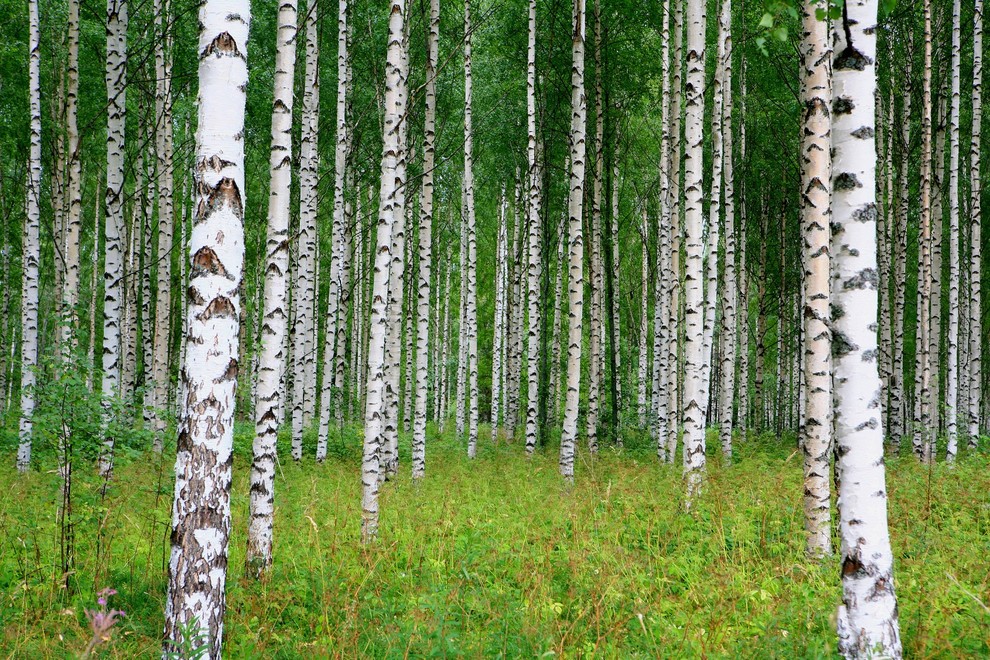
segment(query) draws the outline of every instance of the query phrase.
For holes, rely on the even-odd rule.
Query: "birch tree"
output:
[[[276,55],[269,166],[270,184],[266,239],[263,314],[261,324],[261,345],[254,416],[255,426],[250,493],[250,511],[246,558],[246,572],[256,577],[261,575],[272,563],[272,537],[274,510],[275,469],[277,457],[277,434],[282,412],[284,394],[280,387],[281,376],[287,365],[286,357],[283,351],[288,320],[287,307],[289,256],[288,252],[292,174],[292,133],[293,87],[295,68],[297,5],[295,0],[280,2],[277,18]]]
[[[469,0],[465,0],[465,28],[464,51],[465,73],[464,92],[465,96],[464,127],[464,198],[467,241],[467,295],[465,307],[467,331],[468,383],[469,416],[468,429],[468,457],[475,458],[478,433],[478,334],[477,311],[477,248],[474,192],[472,102],[472,75],[471,66],[472,26]]]
[[[589,399],[587,417],[588,448],[592,454],[598,451],[598,423],[602,376],[601,367],[602,300],[603,276],[601,248],[601,229],[604,145],[604,108],[602,100],[603,92],[601,77],[601,35],[600,0],[595,0],[594,12],[595,26],[595,105],[596,117],[594,142],[595,164],[593,175],[592,193],[590,274],[591,280],[591,301],[589,341],[590,345],[589,364]]]
[[[318,129],[320,100],[319,87],[319,19],[321,15],[319,0],[311,0],[306,15],[304,87],[300,139],[299,178],[299,224],[296,240],[298,252],[293,271],[291,353],[292,364],[291,423],[291,450],[293,459],[299,461],[302,457],[302,437],[311,409],[308,401],[313,395],[311,389],[307,387],[310,370],[315,370],[313,335],[317,231],[318,194],[317,189],[319,161],[318,141],[319,135]]]
[[[343,404],[335,392],[337,351],[343,351],[345,347],[338,344],[338,326],[343,288],[342,276],[344,268],[346,223],[344,190],[349,138],[347,111],[347,93],[349,85],[347,0],[339,0],[337,18],[337,72],[336,133],[334,167],[334,190],[333,221],[331,235],[332,250],[331,254],[323,363],[323,381],[321,385],[321,394],[318,442],[316,460],[322,462],[326,456],[332,408]]]
[[[400,122],[403,121],[399,87],[402,83],[402,56],[405,15],[403,2],[393,0],[390,4],[384,103],[384,116],[382,170],[372,290],[367,359],[367,378],[365,416],[365,431],[362,462],[362,541],[368,543],[376,537],[378,526],[378,505],[379,475],[381,468],[379,448],[384,440],[384,414],[383,407],[385,384],[384,364],[387,329],[387,307],[396,189],[396,173],[400,149]]]
[[[586,144],[586,101],[584,85],[585,27],[585,0],[574,0],[572,16],[572,34],[571,102],[569,196],[568,206],[569,218],[568,338],[566,390],[560,453],[560,472],[566,481],[573,482],[581,372],[583,311],[584,305],[584,240],[582,227]]]
[[[122,231],[125,227],[123,202],[124,168],[124,138],[126,102],[127,0],[107,0],[107,37],[106,80],[108,104],[107,137],[107,165],[105,201],[104,315],[102,362],[103,373],[102,390],[104,401],[104,438],[100,458],[100,474],[109,479],[113,467],[114,439],[107,428],[112,408],[110,401],[120,394],[121,372],[121,337],[123,252]]]
[[[22,245],[21,358],[19,440],[16,463],[19,472],[24,473],[30,468],[33,436],[33,420],[35,405],[36,370],[38,365],[39,311],[40,213],[42,165],[40,71],[40,28],[38,0],[29,0],[29,59],[28,66],[29,88],[30,137],[24,233]]]
[[[185,364],[181,374],[186,400],[179,426],[163,654],[180,653],[192,640],[183,636],[191,632],[203,636],[209,658],[221,657],[230,520],[230,494],[238,350],[241,282],[244,256],[244,119],[248,73],[246,56],[251,8],[246,0],[207,0],[200,6],[198,126],[194,173],[198,195],[194,227],[190,240],[190,277],[185,334]]]
[[[540,251],[540,208],[537,157],[536,92],[536,0],[529,0],[527,91],[527,122],[528,136],[527,149],[528,167],[526,180],[528,185],[526,200],[528,228],[528,259],[527,276],[528,318],[528,382],[526,428],[526,452],[531,455],[539,441],[538,399],[539,395],[539,327],[540,320],[539,273],[541,260]],[[583,54],[582,50],[582,82],[583,86]],[[572,228],[571,239],[575,235]],[[577,223],[581,220],[579,213]]]
[[[428,28],[426,67],[426,90],[424,126],[424,157],[420,207],[419,244],[419,277],[417,291],[417,310],[416,391],[413,439],[412,473],[414,478],[421,478],[425,472],[426,423],[427,415],[427,379],[429,343],[429,321],[431,284],[433,208],[435,155],[436,85],[439,38],[439,0],[430,0],[430,20]]]
[[[950,463],[956,458],[958,441],[958,405],[960,373],[959,355],[960,255],[959,249],[960,237],[960,162],[959,154],[961,33],[961,0],[952,0],[951,81],[949,124],[949,243],[949,259],[947,350],[946,358],[947,366],[945,411],[947,439],[947,459]]]
[[[981,280],[982,276],[981,252],[982,238],[982,185],[981,170],[983,47],[983,0],[975,0],[974,10],[973,66],[972,124],[970,158],[971,207],[970,212],[970,268],[969,337],[970,344],[968,372],[962,375],[970,379],[970,395],[967,424],[968,445],[973,448],[977,447],[980,430],[980,417],[982,398],[982,333],[983,325]]]
[[[804,274],[803,287],[803,353],[807,403],[801,425],[804,456],[804,499],[807,554],[818,557],[831,554],[830,472],[832,383],[830,329],[830,257],[829,248],[831,212],[830,189],[831,182],[830,137],[831,78],[828,22],[817,17],[815,7],[805,3],[803,12],[801,99],[803,108],[801,135],[802,184],[801,199]]]
[[[703,275],[702,206],[705,44],[705,14],[702,4],[689,2],[686,10],[687,52],[687,72],[685,90],[685,144],[684,185],[686,260],[684,282],[685,327],[684,360],[684,390],[682,403],[684,455],[684,469],[687,476],[687,506],[699,491],[705,466],[705,451],[703,393],[703,298],[702,279]]]
[[[833,410],[837,450],[838,509],[841,545],[843,601],[838,614],[839,652],[846,657],[902,657],[893,574],[893,560],[887,523],[887,510],[880,401],[881,386],[877,364],[877,282],[875,177],[876,157],[874,134],[875,113],[877,0],[856,0],[847,2],[835,30],[833,66],[832,144],[833,150],[832,191],[833,195],[831,252],[833,267],[831,302],[834,310],[832,352],[834,372]]]

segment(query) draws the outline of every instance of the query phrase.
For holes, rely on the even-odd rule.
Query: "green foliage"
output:
[[[431,429],[426,479],[414,484],[408,477],[409,438],[401,438],[401,475],[383,488],[381,537],[370,548],[359,545],[360,431],[349,427],[331,441],[328,462],[314,466],[311,447],[301,465],[285,459],[276,478],[275,566],[260,583],[243,577],[251,427],[237,426],[225,644],[226,657],[535,657],[550,653],[572,657],[834,657],[834,613],[840,597],[838,560],[817,564],[804,556],[800,458],[792,442],[765,435],[737,441],[737,462],[729,469],[712,459],[705,492],[692,517],[683,513],[681,469],[657,465],[647,436],[627,430],[624,449],[604,448],[598,460],[580,454],[575,487],[563,488],[557,473],[556,447],[550,446],[526,460],[519,443],[481,444],[478,459],[468,462],[462,442]],[[117,588],[116,605],[128,612],[113,639],[100,649],[105,657],[146,657],[160,653],[171,499],[171,457],[146,456],[119,469],[101,517],[81,515],[76,527],[79,592],[70,596],[57,587],[52,542],[58,476],[41,471],[19,478],[8,453],[0,464],[0,477],[10,488],[0,505],[0,656],[60,657],[84,646],[89,634],[82,611],[102,586]],[[985,547],[990,528],[990,456],[979,451],[965,456],[953,467],[920,465],[906,453],[888,460],[892,536],[905,651],[912,656],[986,656],[989,652]],[[92,498],[99,484],[91,471],[79,470],[80,502]],[[98,528],[104,530],[101,552],[95,544]]]

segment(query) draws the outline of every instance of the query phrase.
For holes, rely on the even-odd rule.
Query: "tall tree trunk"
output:
[[[155,58],[156,80],[156,179],[158,215],[158,240],[156,265],[157,281],[152,357],[152,371],[153,385],[151,401],[155,435],[154,444],[156,451],[161,451],[167,424],[165,415],[168,404],[169,381],[171,298],[171,273],[173,230],[172,114],[170,41],[170,0],[155,0],[156,41]]]
[[[918,361],[921,374],[919,395],[921,428],[916,431],[914,442],[914,451],[923,462],[931,459],[931,449],[935,432],[931,427],[934,403],[932,393],[931,321],[932,277],[932,202],[931,157],[932,103],[931,99],[932,21],[930,0],[923,0],[925,23],[925,61],[923,91],[921,184],[921,226],[920,231],[918,336],[916,344],[920,357]]]
[[[609,330],[611,349],[609,356],[612,384],[612,408],[614,439],[615,445],[622,448],[623,440],[621,432],[622,396],[622,367],[621,316],[620,311],[621,277],[619,250],[619,182],[617,158],[613,152],[611,180],[611,210],[609,227],[611,240],[610,259],[606,265],[609,320]]]
[[[331,255],[323,359],[319,426],[316,459],[321,462],[325,460],[329,435],[331,417],[334,408],[344,405],[339,391],[335,391],[337,352],[343,352],[345,348],[342,344],[338,345],[338,324],[345,321],[339,318],[343,292],[342,281],[343,263],[345,259],[345,180],[349,142],[347,114],[347,93],[349,84],[347,0],[339,0],[337,18],[337,83],[333,221],[331,235]]]
[[[299,202],[298,254],[293,272],[291,352],[292,362],[292,379],[291,448],[293,460],[299,461],[302,457],[302,437],[312,409],[311,400],[313,393],[307,386],[311,369],[315,371],[314,314],[318,197],[317,187],[319,163],[318,139],[319,135],[320,80],[319,69],[319,21],[321,14],[319,0],[311,0],[306,16],[306,27],[304,89],[300,141],[299,178],[300,187]]]
[[[720,439],[724,456],[730,460],[732,455],[733,408],[735,385],[736,339],[736,304],[738,293],[735,258],[735,205],[732,114],[733,104],[732,86],[733,78],[733,47],[731,27],[732,9],[730,0],[723,0],[720,16],[720,34],[724,22],[723,71],[722,91],[723,95],[722,115],[724,202],[724,241],[725,259],[723,275],[724,279],[721,301],[720,362],[721,375],[719,415]]]
[[[702,229],[703,138],[705,67],[705,13],[702,4],[689,2],[687,8],[687,72],[685,98],[685,142],[687,146],[684,169],[685,239],[686,252],[685,275],[685,320],[686,324],[684,386],[682,406],[684,451],[684,469],[687,476],[687,507],[699,492],[705,468],[705,454],[703,385],[704,335],[702,323],[703,312],[703,252]]]
[[[367,543],[376,537],[378,526],[378,502],[379,476],[381,468],[379,448],[383,442],[385,378],[384,363],[387,329],[387,304],[396,198],[396,179],[401,146],[400,124],[403,120],[399,88],[402,84],[403,37],[405,17],[403,1],[392,1],[390,6],[384,106],[385,112],[380,200],[370,317],[365,416],[365,432],[362,465],[362,540]]]
[[[66,128],[68,159],[67,198],[68,210],[63,238],[65,270],[62,297],[62,317],[60,321],[61,348],[64,361],[68,361],[77,341],[75,325],[80,273],[80,237],[82,217],[81,198],[81,165],[78,124],[80,0],[69,0],[68,17],[68,48],[66,110]]]
[[[566,481],[573,482],[581,373],[583,312],[584,306],[584,240],[582,226],[585,172],[586,130],[586,101],[584,85],[585,35],[586,8],[584,0],[574,0],[572,16],[571,123],[570,127],[569,218],[569,273],[568,284],[569,312],[566,391],[560,453],[560,472]],[[531,342],[531,353],[534,348]]]
[[[961,11],[961,0],[953,0],[950,110],[949,117],[949,237],[949,259],[947,353],[946,358],[947,366],[945,410],[947,438],[947,460],[951,463],[956,457],[958,441],[958,401],[960,373],[959,354],[960,254],[959,250],[960,234],[960,210],[959,206],[960,188],[959,135],[960,113],[960,83],[961,37],[960,33]]]
[[[560,414],[560,396],[562,388],[561,377],[561,341],[562,301],[564,270],[564,248],[567,242],[567,221],[566,214],[562,214],[558,229],[553,305],[551,362],[549,377],[549,398],[551,409],[549,424],[554,425],[559,424]]]
[[[424,123],[424,155],[420,210],[419,241],[419,275],[417,291],[417,329],[415,414],[413,433],[412,478],[421,478],[425,472],[425,459],[427,404],[427,379],[429,348],[429,321],[431,285],[433,208],[435,152],[436,83],[439,41],[439,23],[440,15],[439,0],[430,0],[430,19],[428,30],[426,69],[426,103]]]
[[[500,404],[503,373],[504,319],[505,294],[503,272],[506,259],[505,253],[507,210],[507,203],[503,186],[499,206],[499,221],[496,240],[495,273],[495,293],[493,335],[491,388],[492,388],[490,417],[493,441],[497,441],[500,422]]]
[[[588,450],[594,455],[598,450],[598,422],[601,392],[601,358],[602,346],[600,340],[603,325],[602,312],[602,282],[601,227],[604,148],[604,108],[602,96],[600,0],[595,0],[594,12],[595,26],[595,72],[596,118],[594,143],[595,161],[593,176],[591,220],[590,286],[591,300],[589,339],[589,399],[587,415]]]
[[[830,328],[830,259],[829,249],[831,212],[830,201],[831,170],[830,109],[832,104],[830,35],[827,21],[818,19],[814,6],[804,5],[803,13],[801,101],[804,109],[801,131],[802,176],[801,207],[803,240],[802,253],[804,269],[803,294],[803,353],[806,394],[805,414],[800,423],[804,456],[804,503],[807,553],[814,557],[831,555],[830,471],[832,383]]]
[[[906,70],[903,78],[901,126],[899,138],[899,178],[897,208],[893,242],[893,300],[892,355],[891,368],[892,372],[890,393],[891,423],[890,432],[895,453],[899,450],[901,441],[907,432],[907,407],[905,401],[905,366],[904,347],[906,287],[907,239],[907,230],[910,199],[909,186],[910,182],[911,96],[912,85],[911,64],[911,33],[909,29],[904,51],[909,55],[903,58]],[[888,137],[893,144],[893,133]]]
[[[877,342],[877,307],[875,199],[875,117],[877,0],[855,0],[846,4],[837,26],[833,61],[834,109],[832,128],[833,162],[832,180],[833,202],[833,309],[834,409],[837,452],[838,505],[842,563],[843,602],[838,613],[839,652],[848,658],[875,656],[900,658],[901,648],[893,574],[893,558],[888,530],[880,398],[880,378],[875,357]]]
[[[526,451],[531,455],[540,440],[538,411],[539,397],[539,353],[540,303],[539,272],[541,266],[540,243],[541,233],[538,164],[537,159],[536,85],[536,0],[529,1],[527,90],[528,166],[526,181],[528,186],[526,198],[528,227],[528,265],[527,269],[528,309],[528,379],[526,435]],[[577,220],[579,237],[581,217],[579,212]],[[571,240],[574,240],[575,232],[572,219]],[[583,53],[582,49],[582,87],[583,91]],[[574,424],[576,429],[576,403]],[[582,8],[581,25],[584,22]]]
[[[981,153],[982,125],[982,114],[983,0],[975,0],[974,13],[972,125],[970,155],[971,206],[970,211],[970,242],[969,363],[963,377],[969,377],[970,386],[969,408],[967,412],[967,431],[969,447],[976,448],[980,432],[980,411],[982,396],[982,342],[983,320],[981,291],[982,205]]]
[[[100,458],[100,474],[108,480],[113,468],[114,439],[108,428],[112,412],[111,400],[120,395],[121,324],[123,257],[122,231],[125,227],[123,198],[124,174],[124,138],[126,102],[127,0],[107,0],[107,45],[106,80],[108,104],[107,174],[106,178],[105,205],[104,321],[102,354],[104,413],[104,438]]]
[[[670,314],[668,320],[668,350],[666,376],[669,420],[665,454],[668,462],[673,462],[682,423],[681,408],[681,391],[684,380],[680,361],[682,340],[680,311],[682,307],[681,255],[682,237],[681,212],[682,208],[681,163],[684,147],[681,129],[683,113],[683,90],[685,7],[681,0],[674,0],[675,9],[673,19],[674,26],[671,85],[670,132],[672,141],[669,170],[671,183],[668,198],[670,202],[670,221],[668,230],[671,235],[670,253],[671,257],[668,301]]]
[[[203,637],[209,658],[220,658],[221,652],[230,525],[230,493],[236,387],[241,285],[244,255],[244,113],[248,78],[247,49],[250,9],[247,0],[206,1],[200,6],[198,131],[194,172],[198,194],[195,232],[191,235],[189,260],[191,265],[185,336],[186,365],[181,374],[186,401],[178,432],[168,591],[166,602],[164,654],[179,653],[188,645],[190,631]]]
[[[30,467],[33,436],[33,421],[35,402],[36,371],[38,364],[38,330],[40,239],[40,210],[42,163],[41,140],[40,57],[40,28],[38,0],[29,0],[29,90],[30,138],[26,201],[26,213],[22,246],[21,353],[21,364],[19,442],[16,463],[18,471],[24,474]]]
[[[651,422],[651,418],[649,406],[647,399],[647,385],[649,378],[649,361],[648,346],[649,324],[649,223],[644,203],[642,210],[640,233],[642,240],[641,269],[641,309],[638,351],[637,394],[638,409],[641,425],[645,427]],[[659,278],[656,286],[663,287],[663,281]]]
[[[270,180],[267,233],[265,250],[263,314],[261,324],[261,353],[259,362],[254,417],[256,424],[251,472],[250,505],[245,569],[248,576],[258,577],[271,565],[274,504],[275,468],[277,457],[277,434],[284,394],[280,387],[281,376],[287,365],[283,350],[288,319],[287,306],[289,256],[288,252],[292,174],[292,136],[293,88],[295,70],[297,5],[295,0],[287,0],[279,4],[269,166]]]
[[[466,313],[468,350],[468,397],[469,401],[468,448],[468,457],[474,459],[478,434],[478,340],[477,315],[477,277],[476,273],[477,251],[474,193],[473,158],[472,96],[471,58],[472,32],[470,2],[465,0],[465,37],[464,44],[465,78],[464,92],[465,96],[464,189],[467,229],[467,297],[465,309]]]

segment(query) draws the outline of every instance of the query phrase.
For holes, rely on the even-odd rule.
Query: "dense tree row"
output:
[[[71,520],[73,462],[93,457],[108,489],[118,454],[146,448],[177,456],[165,649],[181,649],[190,626],[201,628],[217,657],[222,635],[235,418],[254,423],[247,572],[258,578],[271,566],[277,456],[320,461],[355,428],[362,430],[362,539],[379,535],[379,492],[401,468],[400,436],[410,435],[412,477],[429,475],[429,439],[451,425],[472,459],[491,441],[519,441],[521,452],[557,451],[562,479],[573,485],[577,456],[646,442],[662,462],[684,466],[687,510],[703,492],[707,428],[716,427],[723,463],[750,433],[771,432],[803,449],[808,555],[832,556],[833,463],[844,595],[838,622],[841,653],[901,655],[882,457],[908,443],[921,461],[954,460],[990,427],[982,278],[982,0],[904,3],[880,11],[877,0],[763,6],[740,2],[624,2],[401,3],[284,2],[251,9],[247,0],[157,0],[151,5],[108,0],[105,13],[75,0],[28,0],[27,11],[11,3],[0,57],[10,92],[1,99],[0,151],[25,157],[3,159],[1,183],[3,309],[0,393],[7,418],[17,425],[17,469],[53,463],[62,477],[61,520]],[[72,410],[97,401],[97,428]],[[71,535],[62,539],[65,574],[72,566]]]

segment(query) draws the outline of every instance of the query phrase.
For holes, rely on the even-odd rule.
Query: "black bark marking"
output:
[[[233,278],[226,270],[223,264],[214,250],[208,246],[204,246],[197,251],[193,258],[191,268],[190,277],[195,277],[207,275],[218,275],[233,280]]]
[[[855,275],[847,279],[843,283],[843,290],[851,290],[876,289],[878,286],[878,273],[876,269],[872,268],[865,268]]]
[[[845,172],[836,175],[833,186],[836,191],[841,191],[850,190],[863,187],[855,173]]]
[[[211,301],[207,307],[198,317],[200,320],[205,321],[214,318],[236,318],[236,313],[233,303],[227,298],[223,296],[218,296]]]
[[[852,99],[846,96],[841,96],[834,99],[833,104],[833,108],[832,110],[834,115],[842,115],[851,113],[855,107],[855,104]]]
[[[230,33],[225,31],[216,36],[212,42],[205,48],[200,57],[202,59],[210,55],[215,55],[219,57],[227,56],[234,57],[243,57],[238,48],[236,42]]]

